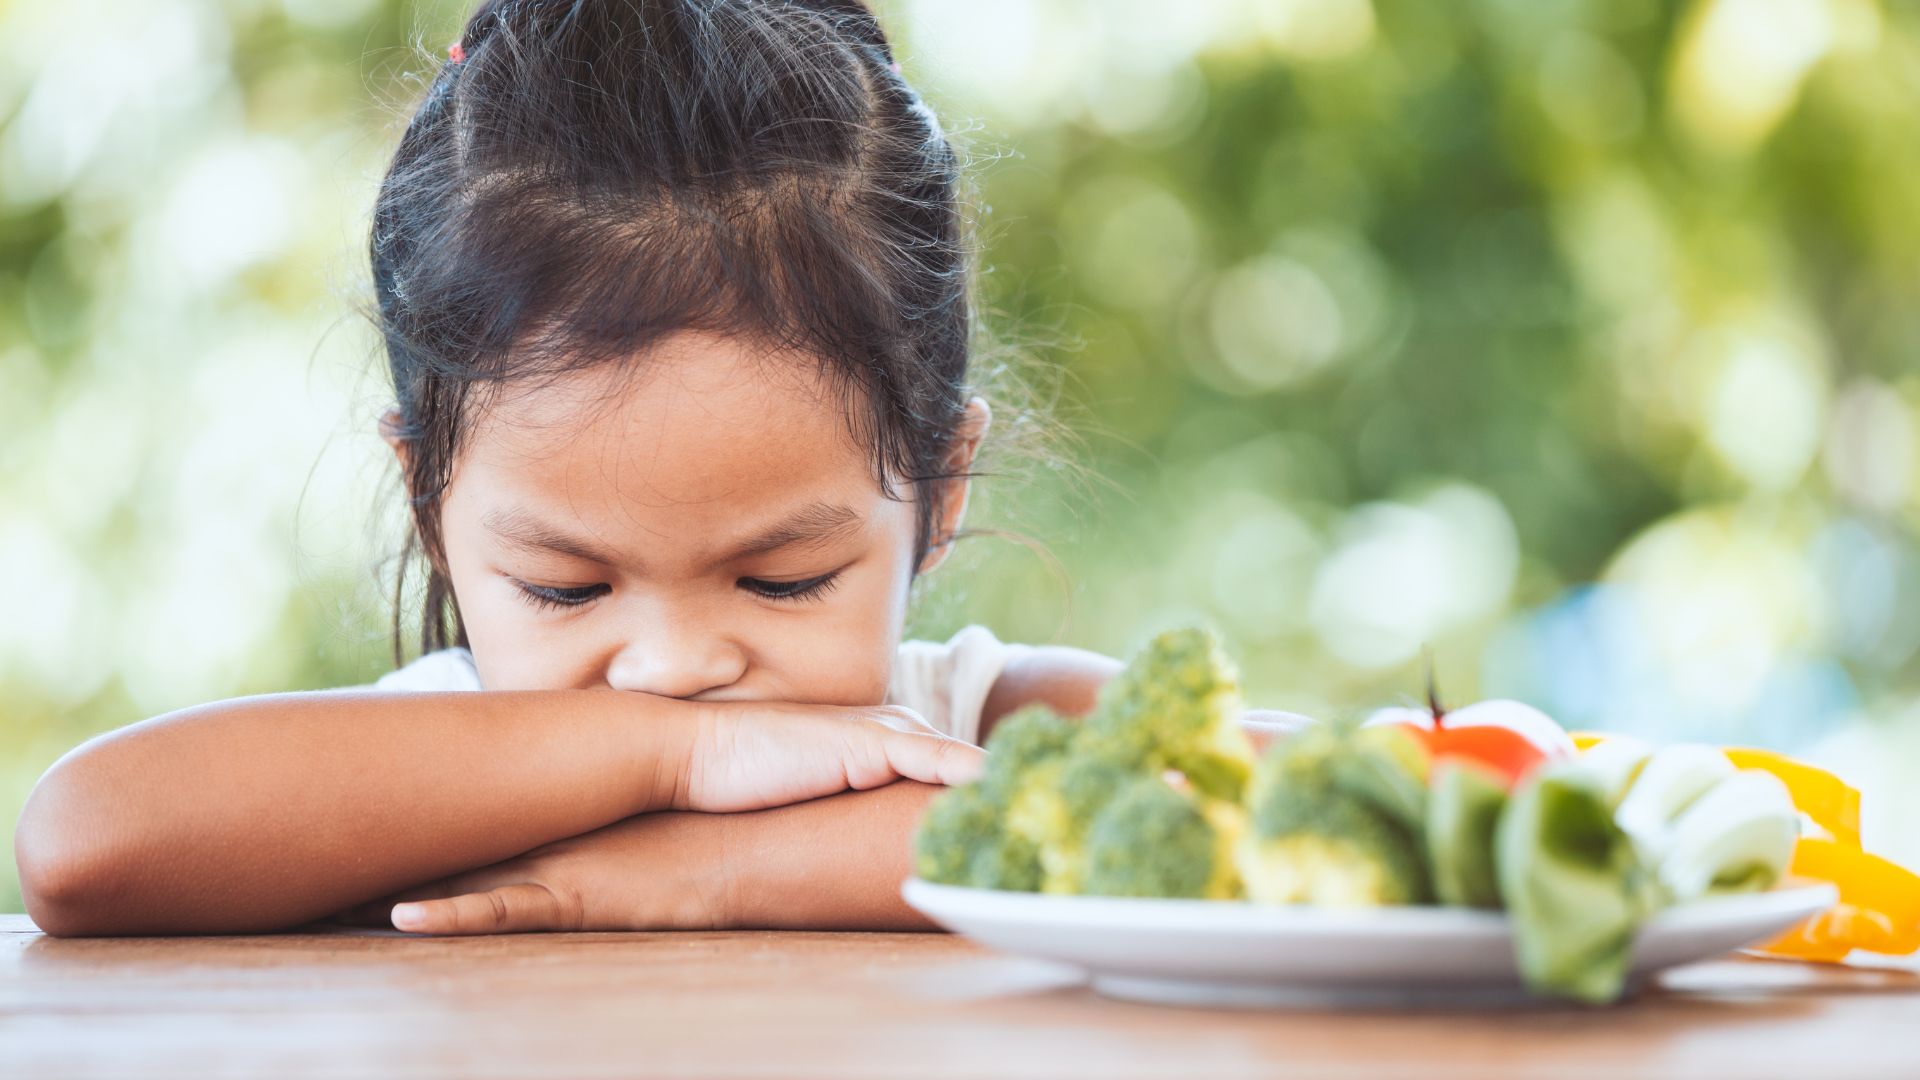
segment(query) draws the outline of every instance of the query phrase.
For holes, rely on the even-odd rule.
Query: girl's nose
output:
[[[623,643],[608,666],[607,681],[612,688],[687,699],[709,690],[724,688],[740,680],[746,668],[745,650],[727,636],[688,622],[655,622]]]

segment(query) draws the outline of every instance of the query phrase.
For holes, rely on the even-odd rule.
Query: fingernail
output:
[[[424,910],[420,905],[407,903],[396,905],[391,912],[391,920],[395,927],[401,929],[412,929],[421,925],[424,921]]]

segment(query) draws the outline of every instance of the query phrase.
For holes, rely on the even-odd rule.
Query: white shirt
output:
[[[884,703],[913,709],[939,731],[977,744],[983,703],[1008,662],[1031,651],[1033,646],[1002,642],[984,625],[971,624],[954,633],[946,642],[907,640],[899,644]],[[371,688],[383,690],[450,691],[483,689],[470,651],[455,647],[426,654],[375,681]]]

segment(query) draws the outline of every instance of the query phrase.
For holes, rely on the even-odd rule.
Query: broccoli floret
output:
[[[1315,792],[1355,799],[1413,835],[1423,831],[1426,812],[1428,758],[1411,736],[1395,728],[1327,724],[1309,729],[1276,744],[1256,770],[1247,803],[1257,809],[1274,791]]]
[[[1030,892],[1039,891],[1042,881],[1042,870],[1037,847],[1022,837],[1002,831],[995,842],[983,845],[976,851],[970,864],[967,884],[977,888]]]
[[[914,837],[915,874],[926,881],[983,888],[1036,891],[1040,882],[1040,865],[1035,844],[1006,830],[1003,823],[1005,805],[986,784],[974,783],[951,787],[932,801]]]
[[[942,884],[966,885],[971,883],[973,861],[979,852],[1000,844],[1002,839],[1001,811],[979,783],[952,786],[934,798],[928,807],[915,834],[914,845],[915,872],[921,879]]]
[[[1253,825],[1238,849],[1238,865],[1249,897],[1260,902],[1338,906],[1377,906],[1423,903],[1431,899],[1426,874],[1418,849],[1403,828],[1359,800],[1330,793],[1307,795],[1275,793],[1253,814]]]
[[[1042,886],[1042,852],[1070,843],[1077,851],[1079,831],[1070,826],[1074,817],[1060,797],[1060,777],[1069,760],[1065,756],[1078,728],[1043,705],[1027,705],[998,722],[986,745],[989,752],[986,772],[980,783],[987,797],[999,808],[1003,840],[982,850],[970,873],[977,886],[1035,891]],[[1062,862],[1057,853],[1049,861]]]
[[[1363,906],[1428,902],[1431,892],[1418,826],[1421,796],[1415,761],[1402,755],[1387,736],[1331,727],[1301,733],[1273,747],[1253,781],[1250,832],[1239,848],[1239,865],[1249,897],[1263,902]]]
[[[1063,755],[1074,737],[1077,728],[1044,705],[1035,704],[1023,707],[1001,719],[985,744],[989,755],[984,782],[1005,791],[1010,791],[1030,769]]]
[[[1084,893],[1094,895],[1181,898],[1230,899],[1239,894],[1239,880],[1232,853],[1245,821],[1238,808],[1208,798],[1185,795],[1158,778],[1139,778],[1131,782],[1105,806],[1087,833]]]
[[[1378,726],[1344,730],[1348,738],[1348,750],[1335,756],[1333,781],[1335,788],[1375,807],[1417,838],[1424,830],[1427,813],[1430,757],[1412,735],[1397,727]]]
[[[1074,752],[1149,774],[1172,768],[1182,772],[1196,789],[1212,797],[1239,802],[1255,762],[1252,747],[1238,721],[1243,700],[1236,672],[1213,634],[1201,628],[1168,631],[1153,638],[1102,691],[1100,700],[1075,743]]]
[[[1098,759],[1072,755],[1048,761],[1028,772],[1010,799],[1006,819],[1007,831],[1032,843],[1037,849],[1042,870],[1041,892],[1071,894],[1079,892],[1084,871],[1084,842],[1092,822],[1107,803],[1140,773]]]

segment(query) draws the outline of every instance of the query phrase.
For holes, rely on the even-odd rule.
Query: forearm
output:
[[[871,791],[844,793],[786,807],[715,817],[726,883],[724,905],[728,925],[736,928],[838,930],[928,930],[936,927],[903,902],[899,888],[911,872],[911,841],[926,804],[944,788],[901,780]]]
[[[92,741],[63,758],[38,784],[20,818],[14,843],[28,910],[48,931],[70,935],[268,930],[293,925],[408,885],[490,862],[666,804],[675,778],[662,774],[662,743],[689,718],[687,703],[612,690],[519,693],[285,694],[216,703],[145,721]]]

